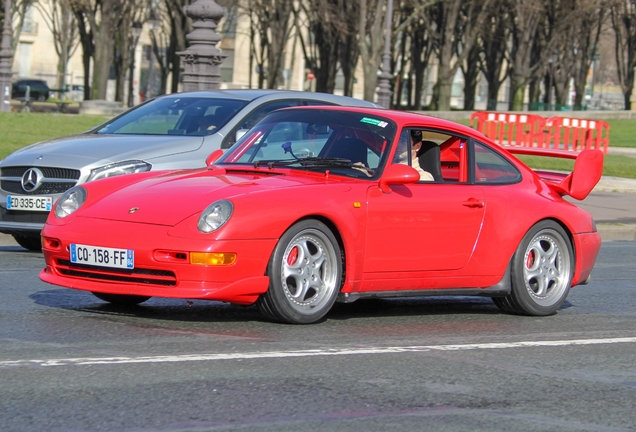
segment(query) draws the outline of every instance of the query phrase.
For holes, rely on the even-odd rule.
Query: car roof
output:
[[[356,106],[379,107],[377,104],[367,101],[350,97],[343,96],[326,93],[287,90],[265,89],[220,89],[218,90],[206,90],[191,92],[176,93],[159,96],[162,97],[183,97],[222,98],[239,99],[247,101],[253,101],[260,98],[281,99],[279,98],[301,99],[320,100],[340,104],[355,104]]]

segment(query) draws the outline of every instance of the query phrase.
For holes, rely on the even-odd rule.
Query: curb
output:
[[[619,177],[602,176],[598,183],[594,188],[593,191],[615,192],[630,193],[636,193],[636,179],[619,178]]]
[[[600,234],[603,242],[622,241],[636,241],[636,224],[610,224],[604,223],[602,224],[597,224],[597,230]]]

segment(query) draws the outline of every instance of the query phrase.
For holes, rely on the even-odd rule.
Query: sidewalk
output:
[[[583,202],[571,201],[590,212],[596,221],[598,230],[601,234],[603,241],[636,240],[636,179],[631,179],[612,177],[602,177],[592,193]],[[608,154],[626,156],[636,158],[636,148],[610,147],[608,149]]]
[[[636,179],[630,179],[611,177],[602,177],[600,182],[585,200],[579,201],[566,197],[566,199],[591,213],[597,225],[598,230],[602,237],[603,241],[615,241],[636,240]]]

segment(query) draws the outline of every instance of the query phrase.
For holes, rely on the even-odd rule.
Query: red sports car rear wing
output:
[[[548,186],[561,195],[568,195],[578,200],[582,200],[586,198],[601,178],[603,166],[604,155],[600,150],[588,149],[577,152],[552,149],[547,149],[520,147],[505,147],[511,154],[538,156],[574,159],[575,161],[573,170],[570,174],[535,170],[535,171],[543,179],[547,182]]]

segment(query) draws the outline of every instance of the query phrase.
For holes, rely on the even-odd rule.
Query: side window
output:
[[[401,163],[413,166],[420,174],[420,181],[443,183],[468,183],[467,147],[465,139],[457,136],[451,135],[444,131],[430,130],[414,127],[404,128],[400,136],[394,156],[393,163]]]
[[[392,164],[402,164],[411,165],[412,156],[411,155],[411,147],[410,130],[404,129],[400,135],[397,148],[393,160]]]
[[[513,183],[520,180],[521,175],[514,165],[508,161],[502,156],[485,146],[479,143],[475,143],[474,147],[475,159],[475,182],[483,184],[492,183]]]
[[[250,129],[269,113],[275,110],[282,108],[297,106],[299,101],[295,100],[281,100],[283,101],[278,101],[267,103],[259,107],[246,116],[244,120],[240,123],[239,129]]]

